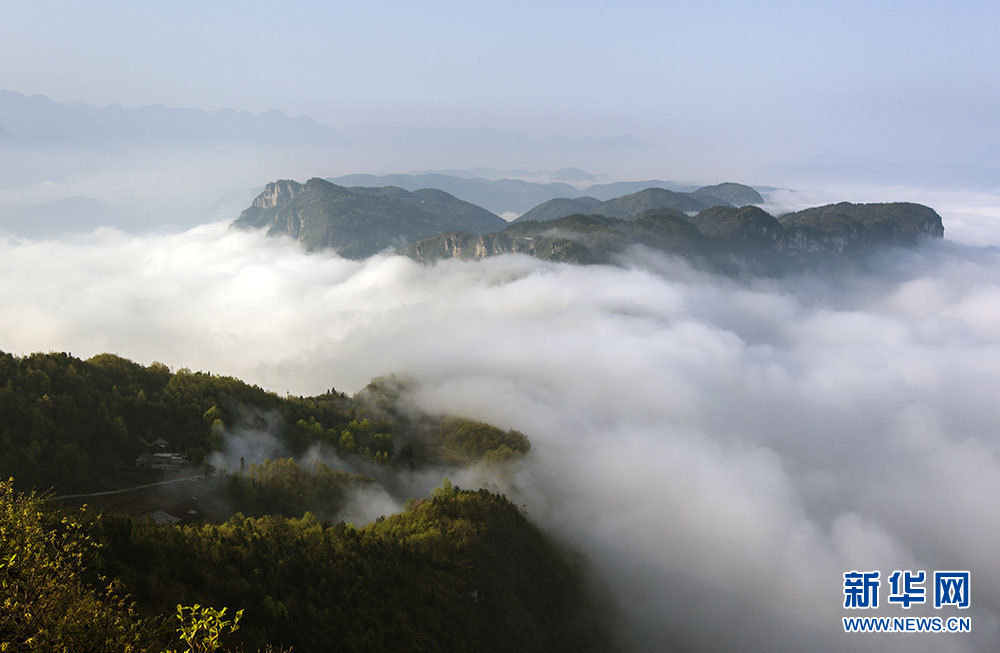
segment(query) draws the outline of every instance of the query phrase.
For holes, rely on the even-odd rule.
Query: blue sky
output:
[[[830,151],[901,160],[997,163],[1000,128],[1000,4],[981,2],[630,2],[422,2],[150,3],[98,2],[0,2],[0,88],[95,104],[193,106],[309,115],[337,127],[369,123],[422,126],[491,127],[542,136],[555,133],[571,136],[630,134],[685,151],[760,163]]]

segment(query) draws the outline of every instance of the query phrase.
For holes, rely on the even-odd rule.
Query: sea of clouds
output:
[[[107,350],[133,359],[234,375],[282,394],[318,394],[332,387],[353,394],[373,377],[396,372],[416,380],[408,400],[427,411],[462,414],[523,431],[533,440],[532,454],[505,481],[512,497],[527,508],[529,518],[581,554],[620,614],[616,625],[624,643],[637,650],[983,651],[1000,638],[1000,514],[992,503],[1000,494],[1000,400],[1000,202],[994,195],[920,197],[944,214],[947,240],[908,251],[891,251],[834,275],[793,275],[771,279],[721,277],[640,247],[615,266],[572,266],[515,256],[425,266],[390,253],[359,262],[304,252],[293,242],[208,224],[182,233],[136,236],[107,229],[49,240],[0,239],[0,349],[16,353],[65,350],[83,358]],[[845,635],[843,616],[956,616],[957,610],[887,607],[862,615],[843,610],[843,572],[851,570],[971,570],[971,635]],[[804,198],[778,195],[771,202],[791,206]]]

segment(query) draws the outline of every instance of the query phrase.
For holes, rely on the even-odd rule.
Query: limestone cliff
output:
[[[308,250],[330,249],[345,257],[360,258],[445,232],[459,230],[475,233],[484,233],[501,229],[507,224],[503,219],[481,208],[438,190],[424,189],[412,192],[393,187],[369,188],[346,188],[315,177],[304,184],[288,180],[270,182],[233,224],[234,229],[266,229],[269,236],[287,235],[303,242]]]

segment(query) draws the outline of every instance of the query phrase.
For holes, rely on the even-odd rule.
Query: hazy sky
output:
[[[256,112],[279,108],[293,115],[306,114],[337,127],[376,122],[420,126],[487,126],[541,136],[556,133],[572,136],[633,134],[685,153],[701,152],[754,165],[830,151],[900,160],[997,163],[1000,87],[995,83],[1000,53],[1000,5],[994,2],[630,2],[426,2],[146,3],[124,2],[0,2],[0,88],[67,101],[244,109]]]

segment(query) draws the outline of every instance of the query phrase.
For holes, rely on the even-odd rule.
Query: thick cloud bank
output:
[[[66,350],[82,356],[110,350],[132,358],[233,374],[282,393],[318,393],[332,387],[353,393],[373,376],[396,372],[420,381],[411,399],[424,408],[464,414],[525,431],[535,444],[530,458],[513,476],[511,492],[538,523],[583,552],[621,611],[623,638],[636,649],[753,650],[990,650],[997,640],[1000,609],[1000,514],[993,505],[1000,492],[997,426],[1000,412],[1000,250],[945,242],[910,252],[891,252],[863,269],[832,276],[753,280],[723,279],[641,249],[622,267],[555,265],[517,256],[423,267],[403,257],[379,256],[360,263],[300,252],[293,243],[209,225],[175,236],[132,237],[105,230],[71,241],[0,241],[0,348],[16,352]],[[972,574],[972,635],[845,635],[843,616],[954,616],[956,610],[886,607],[861,615],[843,610],[842,573],[852,569],[969,569]]]

